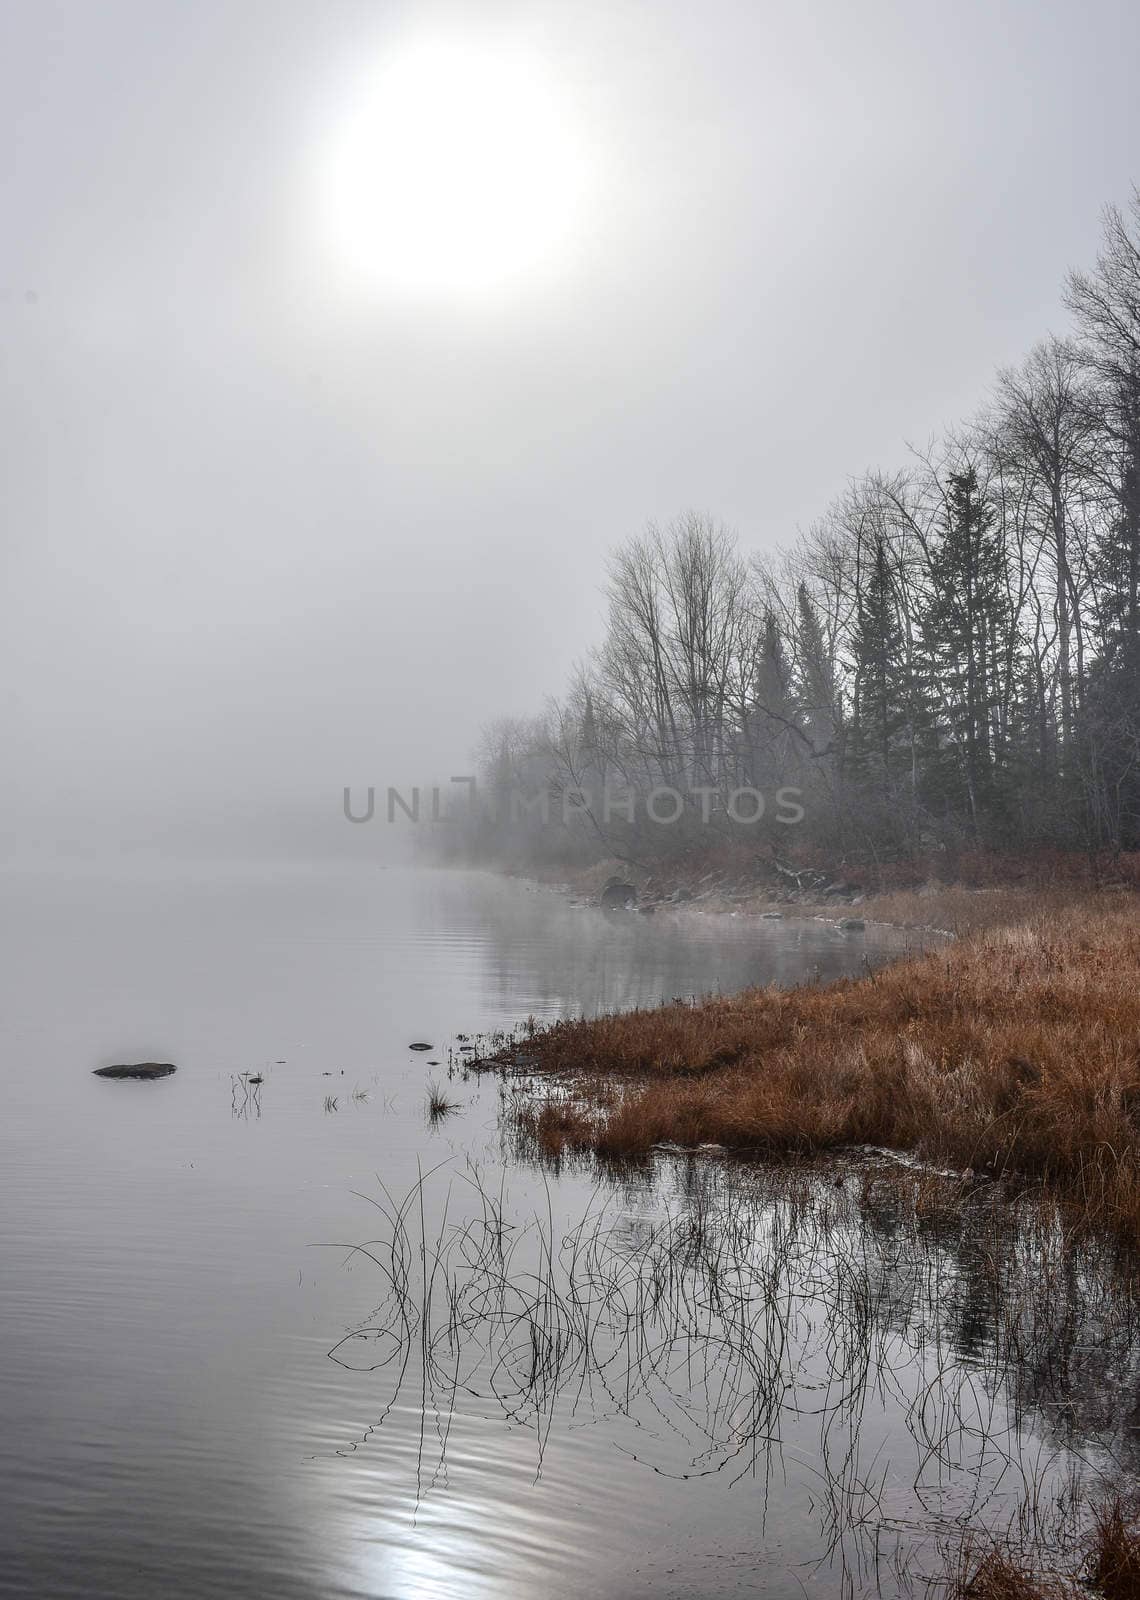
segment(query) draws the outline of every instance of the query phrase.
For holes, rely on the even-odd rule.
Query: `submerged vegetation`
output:
[[[381,1303],[330,1350],[331,1359],[363,1375],[372,1421],[341,1448],[353,1453],[379,1429],[398,1429],[407,1410],[425,1417],[416,1450],[417,1502],[446,1482],[451,1450],[464,1457],[462,1417],[468,1410],[530,1433],[538,1474],[569,1425],[603,1427],[633,1473],[682,1481],[716,1479],[764,1502],[792,1477],[805,1525],[787,1547],[792,1568],[830,1594],[973,1597],[1076,1595],[1042,1574],[1059,1571],[1092,1578],[1105,1600],[1124,1600],[1137,1535],[1111,1484],[1140,1467],[1134,1420],[1140,1365],[1140,1295],[1113,1251],[1078,1245],[1052,1217],[996,1184],[916,1171],[874,1156],[776,1169],[701,1162],[677,1155],[660,1158],[652,1191],[600,1189],[580,1213],[557,1215],[551,1195],[529,1215],[473,1168],[371,1199],[382,1219],[378,1235],[351,1247],[345,1264],[375,1267]]]

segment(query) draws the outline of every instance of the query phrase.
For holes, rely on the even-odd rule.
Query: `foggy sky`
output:
[[[12,837],[39,813],[100,812],[142,829],[152,811],[244,812],[282,793],[339,805],[340,787],[463,771],[482,719],[537,709],[599,634],[604,555],[620,539],[692,506],[725,520],[752,550],[786,544],[864,467],[901,465],[905,446],[976,409],[996,369],[1065,324],[1059,293],[1066,268],[1093,261],[1104,201],[1124,202],[1140,171],[1140,9],[1124,0],[808,1],[804,4],[601,0],[443,6],[190,0],[7,0],[1,5],[3,472],[2,597],[4,804]],[[589,146],[594,179],[573,245],[558,271],[483,297],[373,295],[346,289],[315,227],[314,155],[367,64],[424,25],[523,40],[546,61]]]

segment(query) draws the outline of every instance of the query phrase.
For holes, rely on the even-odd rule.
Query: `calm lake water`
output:
[[[545,1175],[514,1148],[499,1080],[463,1077],[457,1035],[762,982],[788,983],[852,972],[903,947],[901,935],[840,936],[821,924],[672,915],[610,919],[545,890],[473,873],[270,868],[125,875],[5,875],[0,995],[3,1119],[0,1123],[0,1595],[66,1597],[453,1597],[830,1595],[901,1591],[964,1517],[1013,1518],[1028,1484],[1051,1506],[1120,1427],[1120,1395],[1136,1391],[1130,1332],[1105,1326],[1089,1284],[1072,1286],[1067,1339],[1090,1369],[1086,1410],[1004,1355],[968,1228],[915,1243],[886,1207],[874,1217],[829,1175],[784,1186],[710,1156],[663,1151],[651,1175],[616,1183],[580,1169]],[[178,1062],[178,1075],[156,1084],[103,1081],[91,1069],[142,1058]],[[433,1126],[424,1108],[429,1082],[443,1085],[460,1109]]]

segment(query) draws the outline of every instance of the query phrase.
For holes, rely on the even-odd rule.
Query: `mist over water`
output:
[[[923,1571],[963,1506],[1009,1515],[1027,1481],[1058,1482],[1077,1465],[1068,1440],[1042,1436],[1032,1396],[1022,1405],[993,1354],[994,1326],[952,1241],[931,1256],[864,1220],[827,1177],[822,1205],[721,1169],[668,1153],[642,1178],[620,1181],[582,1169],[543,1174],[506,1137],[499,1080],[469,1075],[462,1037],[540,1020],[763,982],[837,977],[904,949],[905,935],[839,937],[831,926],[669,914],[609,918],[551,892],[481,874],[275,865],[4,876],[0,1245],[5,1266],[0,1592],[14,1596],[405,1595],[740,1594],[791,1594],[822,1558],[829,1581],[847,1565],[870,1585],[875,1555],[864,1526],[876,1482],[902,1544],[918,1535]],[[930,1438],[912,1439],[916,1403],[939,1372],[939,1450],[955,1404],[979,1440],[908,1488]],[[157,1084],[105,1082],[92,1068],[134,1058],[176,1061],[178,1074]],[[392,1274],[393,1213],[403,1202],[407,1279]],[[457,1108],[432,1122],[426,1104],[434,1083]],[[856,1516],[826,1504],[857,1492]],[[511,1262],[492,1271],[491,1237]],[[578,1251],[575,1300],[564,1274]]]

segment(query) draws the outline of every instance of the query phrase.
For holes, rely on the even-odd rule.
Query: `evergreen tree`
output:
[[[891,791],[897,741],[908,720],[908,695],[905,634],[901,625],[889,557],[884,541],[880,537],[875,544],[870,565],[857,597],[857,618],[852,633],[852,655],[854,667],[853,713],[848,753],[849,768],[858,775],[874,775],[886,795]]]
[[[930,746],[929,798],[951,805],[964,800],[976,830],[979,825],[979,808],[992,796],[994,763],[1001,743],[996,725],[1002,667],[1010,623],[1004,547],[995,512],[981,489],[973,465],[948,476],[944,527],[939,541],[930,549],[927,603],[920,627],[926,669],[923,683],[924,730]]]
[[[792,673],[778,619],[770,607],[765,613],[752,690],[752,705],[746,716],[745,743],[748,755],[748,781],[760,785],[780,781],[788,765],[796,707],[792,684]]]

